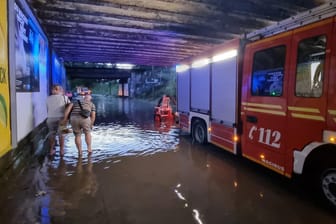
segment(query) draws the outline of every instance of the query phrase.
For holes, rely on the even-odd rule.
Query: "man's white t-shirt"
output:
[[[47,99],[47,114],[48,118],[60,118],[64,117],[65,104],[70,103],[70,101],[67,96],[61,95],[49,95]]]

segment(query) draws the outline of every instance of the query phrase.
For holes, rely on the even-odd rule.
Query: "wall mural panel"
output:
[[[12,2],[14,11],[13,9],[14,26],[10,28],[13,29],[14,37],[10,42],[13,41],[14,52],[14,65],[13,76],[15,76],[15,84],[14,82],[16,93],[16,112],[17,136],[16,140],[19,142],[31,132],[36,127],[45,120],[47,113],[45,103],[48,93],[47,89],[48,81],[48,74],[50,74],[48,63],[49,63],[48,42],[47,37],[45,36],[41,27],[34,15],[31,11],[25,0],[17,0]]]
[[[17,92],[39,92],[40,84],[39,82],[40,74],[39,75],[40,70],[39,68],[40,64],[39,60],[41,54],[46,56],[45,49],[45,44],[42,37],[40,35],[34,28],[35,26],[32,21],[24,12],[20,7],[18,3],[15,3],[14,8],[16,14],[15,17],[15,41],[16,75],[16,88]]]

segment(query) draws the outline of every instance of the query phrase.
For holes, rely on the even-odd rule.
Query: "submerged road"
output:
[[[74,224],[78,223],[99,224],[219,224],[227,223],[304,224],[314,223],[336,224],[336,212],[326,208],[307,191],[297,184],[249,161],[232,155],[214,146],[193,144],[189,136],[180,135],[178,127],[173,123],[158,123],[153,121],[153,112],[154,104],[145,101],[95,96],[94,101],[97,107],[97,118],[93,133],[93,154],[89,155],[85,151],[79,159],[72,134],[67,134],[65,155],[62,159],[57,148],[57,155],[52,158],[45,157],[42,161],[30,164],[24,172],[6,181],[1,181],[0,194],[0,224],[12,223],[59,223]]]

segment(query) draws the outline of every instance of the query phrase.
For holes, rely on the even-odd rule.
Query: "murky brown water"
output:
[[[41,167],[34,165],[18,178],[11,180],[0,191],[1,206],[0,217],[1,223],[72,223],[155,224],[181,223],[186,224],[253,223],[292,224],[320,223],[327,224],[336,223],[336,216],[334,212],[326,209],[302,191],[299,187],[288,180],[250,162],[232,155],[210,145],[204,146],[193,144],[188,136],[180,136],[178,129],[173,122],[160,124],[153,121],[153,104],[143,101],[102,97],[94,97],[99,115],[93,133],[93,153],[90,157],[85,153],[79,159],[75,148],[73,136],[69,134],[66,141],[66,153],[64,157],[46,158]]]

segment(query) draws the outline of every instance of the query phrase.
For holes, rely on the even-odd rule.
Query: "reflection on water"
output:
[[[119,98],[99,96],[93,97],[97,108],[97,117],[94,128],[92,132],[93,162],[97,162],[110,157],[131,156],[143,156],[175,149],[179,141],[178,134],[178,130],[173,121],[160,122],[154,121],[153,116],[154,103],[138,100],[133,100],[126,98]],[[65,145],[65,160],[69,162],[75,162],[77,156],[77,152],[74,141],[74,136],[70,134],[66,136]],[[83,151],[85,151],[86,145],[84,141],[84,137],[82,137]]]
[[[48,212],[44,212],[42,219],[42,223],[50,223],[50,217],[63,217],[66,213],[67,210],[77,209],[81,206],[81,202],[84,198],[91,197],[95,197],[99,186],[96,175],[93,171],[93,165],[91,156],[90,155],[86,158],[80,157],[76,159],[76,163],[72,164],[68,163],[65,159],[62,158],[49,161],[48,165],[49,169],[48,171],[51,176],[48,182],[48,204],[44,203],[44,208],[48,208]],[[71,162],[75,160],[67,160]],[[61,223],[65,222],[60,220]]]
[[[156,224],[181,223],[185,224],[220,223],[303,224],[314,223],[335,224],[335,213],[330,214],[317,206],[303,193],[304,188],[297,188],[288,180],[283,180],[279,175],[248,161],[226,152],[210,144],[206,145],[193,144],[190,138],[178,136],[178,130],[174,123],[155,123],[153,115],[154,104],[137,100],[121,99],[95,96],[94,100],[98,110],[97,122],[93,132],[93,153],[90,157],[85,151],[82,157],[78,157],[72,133],[66,136],[66,152],[64,157],[46,158],[41,167],[33,167],[10,184],[7,180],[1,185],[0,198],[0,223],[88,223],[92,224],[111,223],[120,224],[125,223]],[[36,197],[37,192],[47,192]]]
[[[75,223],[66,212],[72,212],[76,218],[76,213],[82,205],[81,201],[90,199],[97,200],[97,190],[102,190],[107,185],[97,180],[95,172],[92,168],[94,164],[105,172],[111,172],[116,165],[126,163],[128,157],[145,157],[156,153],[173,151],[178,148],[179,140],[179,132],[174,122],[169,120],[164,122],[155,122],[153,114],[154,107],[154,103],[143,101],[118,98],[112,98],[100,96],[95,96],[94,100],[97,110],[97,117],[94,128],[92,132],[92,144],[93,152],[90,157],[86,152],[86,144],[82,135],[83,153],[83,157],[78,158],[73,134],[67,134],[65,141],[65,155],[62,159],[58,155],[48,162],[50,180],[48,181],[49,191],[48,197],[50,204],[45,205],[51,210],[44,215],[46,217],[52,217],[60,223],[66,222]],[[113,188],[113,190],[122,186],[128,186],[119,182]],[[93,223],[101,223],[98,218]],[[118,173],[117,176],[123,174]]]

